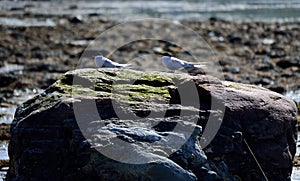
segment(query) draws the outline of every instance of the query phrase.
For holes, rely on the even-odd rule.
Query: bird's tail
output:
[[[206,71],[205,72],[206,68],[206,65],[202,64],[190,64],[193,66],[187,67],[185,68],[185,72],[186,71],[191,75],[196,75],[200,74],[204,75]]]
[[[190,62],[191,64],[198,65],[203,65],[208,64],[208,62],[202,61],[200,62]]]
[[[194,64],[194,67],[197,68],[201,68],[202,69],[206,67],[207,66],[202,63],[203,64],[198,63],[200,64]]]
[[[132,67],[132,65],[130,64],[122,64],[122,67],[119,68],[124,69],[131,69]]]

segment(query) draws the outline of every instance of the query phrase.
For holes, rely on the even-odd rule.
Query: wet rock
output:
[[[264,60],[259,60],[259,63],[255,66],[256,70],[263,71],[268,71],[273,70],[275,66],[274,65],[274,64],[270,59],[266,57],[267,58],[262,59]]]
[[[280,48],[275,48],[277,49],[271,49],[270,53],[269,51],[268,54],[271,58],[281,58],[286,56],[286,53],[284,49]]]
[[[230,34],[227,38],[228,38],[229,42],[234,44],[238,44],[242,43],[242,38],[239,36],[234,34]]]
[[[281,30],[275,30],[274,33],[277,37],[279,35],[283,36],[292,35],[290,34],[292,33]]]
[[[78,16],[71,17],[69,20],[70,22],[76,24],[84,22],[83,21],[83,17],[80,15],[76,15]]]
[[[78,5],[74,4],[73,4],[69,6],[69,9],[76,10],[74,9],[78,9]]]
[[[22,11],[26,8],[22,7],[12,7],[11,6],[10,11]]]
[[[214,31],[209,31],[208,34],[210,37],[219,37],[223,34],[219,31],[213,30]]]
[[[255,84],[260,85],[265,85],[263,86],[268,85],[269,85],[273,83],[273,80],[271,78],[267,77],[264,77],[255,82]]]
[[[267,88],[270,89],[272,91],[276,92],[280,94],[282,94],[287,90],[282,86],[271,86]]]
[[[263,71],[269,71],[273,69],[274,67],[272,63],[261,63],[257,65],[256,66],[256,70]]]
[[[0,87],[6,87],[12,84],[18,80],[18,79],[19,78],[14,75],[10,73],[11,74],[0,74],[0,81],[1,79],[0,83]]]
[[[238,67],[224,67],[223,70],[225,72],[229,72],[233,74],[237,74],[240,73],[240,68]]]
[[[293,77],[295,73],[290,69],[285,69],[280,75],[281,78],[289,78]]]
[[[217,21],[221,22],[225,22],[225,20],[219,17],[210,17],[209,20],[211,22],[217,22]]]
[[[225,74],[224,73],[224,78],[226,81],[239,82],[241,81],[239,78],[232,74],[227,74],[229,73]]]
[[[60,51],[55,50],[51,51],[47,50],[40,50],[33,52],[32,57],[33,58],[40,59],[44,59],[48,57],[62,57],[62,52]]]
[[[262,40],[262,43],[265,45],[272,45],[275,41],[272,39],[268,39],[266,38]]]
[[[294,103],[281,95],[260,87],[229,82],[221,82],[213,77],[200,75],[196,76],[189,76],[185,74],[147,73],[130,70],[106,69],[82,69],[68,72],[43,93],[26,102],[17,109],[15,117],[11,127],[11,139],[9,147],[10,167],[7,176],[7,180],[106,180],[110,181],[127,180],[192,180],[215,181],[219,180],[234,181],[233,175],[247,181],[255,179],[260,180],[264,179],[250,151],[251,150],[261,165],[269,180],[287,181],[291,173],[293,156],[295,155],[296,133],[296,107]],[[204,136],[205,130],[208,125],[213,126],[221,126],[216,136],[208,146],[203,148],[203,144],[209,137]],[[196,94],[201,101],[200,106],[189,88],[189,82],[196,87]],[[127,163],[141,160],[149,161],[138,165]],[[169,154],[168,150],[174,150],[174,145],[183,142],[175,151]],[[212,100],[218,103],[216,109],[211,110]],[[125,145],[114,147],[115,141],[121,141]],[[222,104],[225,109],[223,123],[219,124],[222,119]],[[115,160],[119,159],[128,161],[124,164]],[[133,113],[139,117],[129,117]],[[89,103],[95,106],[92,110]],[[247,139],[249,147],[244,143]]]
[[[231,65],[234,63],[236,63],[236,61],[227,59],[223,59],[225,60],[219,60],[219,64],[222,66]]]
[[[9,88],[5,87],[7,88],[5,88],[1,90],[0,89],[0,94],[3,101],[6,97],[7,98],[14,96],[13,95],[13,90]]]
[[[249,46],[257,46],[258,43],[254,41],[250,40],[249,41],[245,41],[244,45]]]
[[[291,59],[287,59],[279,60],[281,61],[277,62],[277,66],[278,66],[285,69],[290,67],[297,66],[295,67],[300,67],[300,59],[298,58],[295,58]]]
[[[3,140],[9,140],[10,138],[10,125],[8,124],[0,124],[0,139]]]
[[[4,74],[6,73],[11,74],[9,73],[16,74],[21,74],[24,68],[24,66],[15,64],[9,64],[11,65],[6,65],[2,67],[0,67],[0,74]]]

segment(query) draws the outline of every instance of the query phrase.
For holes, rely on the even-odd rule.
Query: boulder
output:
[[[281,95],[261,87],[224,81],[207,75],[192,76],[185,74],[177,74],[157,72],[143,72],[132,70],[108,69],[79,69],[66,73],[43,93],[27,101],[17,109],[14,120],[11,126],[11,138],[9,146],[10,166],[6,179],[10,181],[21,180],[91,180],[115,181],[134,180],[185,180],[196,180],[211,181],[224,180],[228,181],[245,180],[271,180],[286,181],[290,179],[296,147],[296,104]]]

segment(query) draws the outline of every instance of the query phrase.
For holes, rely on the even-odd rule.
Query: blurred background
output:
[[[54,1],[0,1],[0,141],[0,174],[4,175],[8,165],[7,147],[9,138],[9,126],[12,121],[15,110],[21,103],[44,90],[50,85],[55,82],[60,75],[71,69],[75,69],[82,54],[91,42],[106,30],[123,22],[146,18],[161,18],[169,20],[176,24],[181,23],[199,34],[214,52],[215,59],[214,64],[222,67],[223,76],[225,80],[262,86],[287,96],[299,104],[300,100],[300,0],[243,0],[239,1],[233,0],[187,0],[183,1],[171,0],[144,1],[140,0],[74,1]],[[105,51],[105,47],[117,41],[113,38],[107,40],[105,44],[99,47],[99,52],[114,60],[123,60],[119,63],[124,63],[142,56],[153,55],[161,55],[166,52],[180,58],[185,57],[188,53],[181,46],[158,40],[151,40],[135,41],[121,47],[111,54]],[[145,58],[136,62],[137,65],[150,66],[155,59]],[[297,159],[294,165],[299,165]]]

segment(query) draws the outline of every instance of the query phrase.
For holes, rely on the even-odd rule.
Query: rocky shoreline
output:
[[[299,80],[300,55],[299,51],[300,47],[300,23],[265,23],[261,22],[241,23],[230,22],[215,18],[209,20],[204,22],[182,22],[182,24],[193,30],[204,38],[213,49],[225,75],[225,79],[230,81],[260,85],[280,93],[283,93],[289,90],[298,90]],[[70,17],[61,24],[59,24],[54,27],[23,27],[5,26],[1,25],[0,40],[1,44],[0,51],[0,64],[2,68],[8,67],[5,71],[0,71],[2,81],[0,87],[5,87],[21,89],[26,88],[32,89],[37,88],[45,89],[55,81],[59,75],[71,69],[75,68],[81,55],[87,46],[104,31],[119,23],[97,20],[84,22],[84,20],[77,22]],[[175,56],[180,56],[186,53],[182,47],[159,41],[147,41],[145,40],[131,43],[115,51],[111,58],[116,59],[122,59],[125,55],[129,58],[142,54],[154,54],[159,55],[163,50],[171,53]],[[2,97],[8,97],[12,94],[7,90],[1,92]],[[113,44],[113,40],[107,42]]]
[[[20,26],[0,25],[0,120],[1,118],[0,137],[4,140],[9,139],[8,129],[16,107],[22,102],[45,89],[56,81],[58,77],[69,70],[75,69],[81,55],[90,42],[96,38],[104,31],[118,24],[117,22],[110,21],[98,15],[92,14],[84,16],[64,15],[51,17],[55,23],[54,25]],[[300,90],[300,22],[280,22],[276,23],[254,22],[243,22],[239,23],[227,21],[217,18],[212,18],[203,22],[180,22],[202,36],[212,48],[216,54],[218,64],[222,66],[225,80],[262,86],[269,89],[282,94],[289,91]],[[180,47],[160,41],[138,41],[127,45],[117,50],[110,58],[115,59],[130,58],[144,54],[162,55],[161,53],[167,51],[178,57],[184,56],[185,51]],[[10,18],[33,18],[44,22],[48,17],[41,17],[30,14],[20,16],[13,14]],[[115,40],[110,40],[112,45]],[[99,51],[104,54],[108,53]]]

